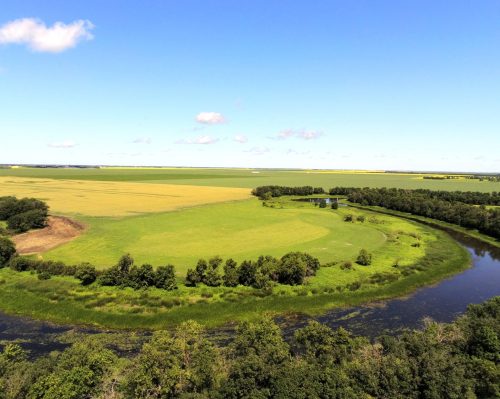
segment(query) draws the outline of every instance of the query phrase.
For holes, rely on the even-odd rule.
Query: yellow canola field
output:
[[[136,214],[169,211],[192,206],[251,198],[250,190],[245,188],[234,188],[143,183],[44,179],[40,178],[10,177],[0,177],[0,196],[14,195],[18,197],[33,197],[47,201],[52,213],[65,214],[78,214],[88,216],[128,216]]]

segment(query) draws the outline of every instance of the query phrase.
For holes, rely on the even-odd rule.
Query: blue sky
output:
[[[0,17],[0,163],[50,163],[148,165],[433,170],[500,172],[500,1],[464,1],[331,1],[223,0],[133,1],[115,0],[55,1],[1,0]]]

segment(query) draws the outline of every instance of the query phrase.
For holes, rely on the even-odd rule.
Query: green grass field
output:
[[[239,187],[252,188],[257,186],[270,184],[294,186],[299,185],[321,186],[327,189],[334,186],[377,187],[395,187],[412,189],[421,188],[440,190],[480,191],[484,192],[500,191],[500,183],[466,179],[437,180],[423,179],[424,174],[413,174],[374,172],[299,170],[237,169],[183,168],[139,168],[65,169],[19,168],[17,169],[0,169],[0,176],[12,176],[59,179],[110,181],[122,181],[156,183],[179,184],[227,187]]]
[[[319,209],[310,204],[290,203],[284,210],[265,207],[256,199],[243,201],[196,207],[174,212],[123,218],[86,218],[80,219],[90,226],[84,235],[43,255],[45,259],[62,260],[68,263],[78,263],[86,260],[100,267],[113,265],[123,253],[131,253],[138,263],[150,263],[156,265],[172,263],[182,275],[199,259],[219,255],[225,258],[231,257],[238,261],[256,258],[261,255],[281,256],[287,252],[299,250],[311,253],[323,262],[353,258],[362,247],[372,251],[387,244],[387,235],[390,229],[405,229],[409,231],[417,230],[407,222],[388,217],[384,224],[360,223],[345,223],[342,216],[348,211],[343,208],[335,212],[328,209]]]

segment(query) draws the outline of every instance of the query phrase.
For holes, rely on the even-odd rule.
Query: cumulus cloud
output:
[[[195,120],[199,123],[206,124],[220,124],[225,122],[225,118],[224,117],[221,113],[213,112],[201,112],[196,116]]]
[[[323,132],[319,131],[311,130],[302,130],[297,133],[297,137],[301,138],[305,140],[312,140],[317,139],[323,135]]]
[[[234,136],[234,141],[240,143],[246,143],[248,142],[248,138],[244,135],[239,134]]]
[[[24,18],[8,22],[0,27],[0,44],[24,44],[34,51],[56,53],[63,51],[76,46],[81,40],[91,40],[93,37],[90,31],[95,27],[90,21],[84,20],[79,20],[66,24],[62,22],[57,22],[48,28],[42,21],[32,18]]]
[[[132,142],[135,144],[150,144],[152,143],[152,139],[149,137],[139,137]]]
[[[218,140],[218,139],[207,135],[202,135],[195,138],[179,140],[175,143],[180,144],[204,144],[202,145],[213,144],[219,141]]]
[[[77,145],[74,141],[68,140],[64,140],[66,141],[58,142],[53,142],[48,144],[49,147],[54,148],[72,148],[76,146]]]
[[[301,129],[298,130],[294,129],[287,129],[281,131],[275,136],[270,138],[277,140],[285,140],[289,138],[293,138],[293,137],[302,139],[307,140],[312,140],[317,139],[323,135],[323,132],[315,130],[311,130]]]

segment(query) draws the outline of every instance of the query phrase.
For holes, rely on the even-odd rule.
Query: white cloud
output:
[[[152,139],[149,137],[139,137],[132,142],[135,144],[150,144],[152,143]]]
[[[281,139],[282,140],[286,139],[295,135],[295,132],[291,129],[287,129],[287,130],[280,131],[276,137],[277,139]]]
[[[209,124],[220,124],[225,122],[225,118],[224,117],[221,113],[213,112],[200,112],[195,118],[198,123]]]
[[[58,142],[53,142],[48,144],[49,147],[54,148],[72,148],[76,146],[77,145],[74,141],[68,140],[64,140],[66,141]]]
[[[250,153],[251,153],[255,155],[263,155],[270,152],[270,149],[266,147],[252,147],[251,149],[244,151]]]
[[[287,129],[280,132],[275,136],[269,138],[277,140],[285,140],[289,138],[293,138],[293,137],[302,139],[306,140],[310,140],[317,139],[323,135],[323,132],[314,130],[310,130],[302,129],[298,130],[292,129]]]
[[[297,137],[301,138],[305,140],[312,140],[317,139],[323,135],[323,132],[319,131],[309,130],[302,130],[297,133]]]
[[[60,22],[54,23],[51,27],[47,27],[42,21],[32,18],[24,18],[9,22],[0,27],[0,44],[24,44],[34,51],[56,53],[75,47],[77,43],[83,40],[89,40],[93,38],[90,32],[95,26],[89,21],[85,20],[78,20],[68,24]]]
[[[248,142],[248,138],[244,135],[239,135],[241,134],[234,136],[234,141],[240,143],[246,143]]]
[[[202,135],[195,138],[179,140],[175,143],[178,144],[202,144],[204,145],[209,144],[213,144],[219,141],[217,140],[219,139],[206,135]]]

